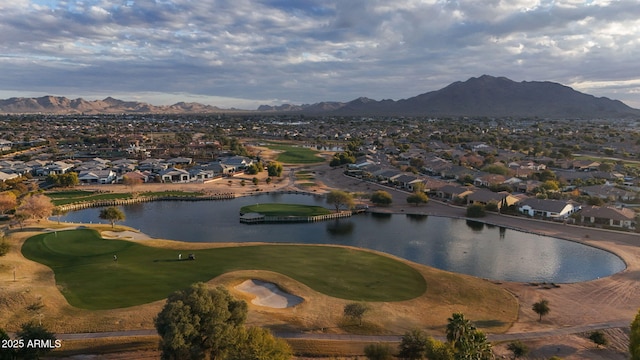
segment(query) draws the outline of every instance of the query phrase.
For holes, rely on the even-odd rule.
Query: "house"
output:
[[[138,164],[137,160],[128,159],[124,158],[126,159],[115,160],[111,162],[111,167],[116,173],[121,174],[125,174],[135,170],[137,168],[137,164]]]
[[[71,170],[74,166],[74,164],[68,163],[64,161],[58,161],[52,162],[47,164],[42,167],[35,169],[36,173],[38,176],[59,175],[63,174]]]
[[[607,200],[614,201],[631,201],[637,199],[637,193],[618,188],[612,185],[592,185],[594,186],[581,187],[581,192],[592,197],[596,197]]]
[[[505,182],[506,180],[505,176],[497,174],[484,174],[474,179],[474,185],[477,186],[482,186],[487,187],[496,186],[501,184]]]
[[[81,171],[78,175],[78,180],[83,184],[110,184],[114,182],[118,174],[111,170],[107,169],[103,170]]]
[[[253,160],[247,157],[239,156],[234,156],[223,159],[220,162],[224,164],[233,168],[235,172],[242,171],[252,164],[253,164]]]
[[[503,207],[507,207],[516,203],[518,200],[509,193],[504,191],[500,192],[493,192],[489,190],[485,189],[478,189],[467,196],[467,204],[472,205],[477,204],[485,206],[491,203],[495,203],[499,209]]]
[[[628,208],[621,208],[609,206],[605,207],[590,206],[583,209],[579,213],[581,221],[584,223],[588,223],[630,229],[635,229],[636,225],[636,213],[632,210]]]
[[[13,142],[7,140],[1,139],[0,140],[0,151],[10,151],[14,144],[13,143]]]
[[[447,200],[453,200],[457,198],[462,198],[472,193],[473,192],[473,188],[466,187],[454,185],[444,185],[435,192],[437,197]]]
[[[544,184],[540,181],[536,180],[528,180],[517,183],[515,187],[517,192],[528,193],[534,192],[533,191],[537,188]]]
[[[123,182],[125,178],[134,179],[139,179],[141,183],[145,183],[149,181],[149,173],[145,172],[141,172],[137,170],[136,171],[132,171],[125,173],[122,177]]]
[[[232,174],[235,170],[234,166],[227,165],[220,162],[212,162],[214,163],[210,163],[202,167],[210,170],[214,172],[214,176],[222,176]]]
[[[211,179],[215,177],[215,172],[212,170],[199,167],[195,168],[188,170],[191,179],[197,180],[199,181],[203,181],[207,179]]]
[[[0,182],[6,182],[4,181],[15,179],[21,177],[17,174],[13,173],[7,173],[3,171],[0,171]]]
[[[534,216],[553,219],[565,219],[570,215],[579,210],[580,210],[580,206],[576,205],[573,201],[567,200],[539,199],[537,198],[529,198],[518,202],[518,211],[524,214],[534,217]]]
[[[167,162],[172,166],[174,166],[179,165],[184,166],[192,164],[193,160],[192,158],[184,157],[178,157],[167,160]]]
[[[397,185],[403,189],[409,189],[412,182],[419,181],[418,177],[408,174],[401,174],[398,176],[393,178],[392,181],[397,184]]]
[[[140,161],[138,165],[138,169],[142,171],[149,171],[153,172],[158,173],[167,169],[169,166],[164,160],[160,159],[147,159]]]
[[[190,177],[189,172],[181,169],[173,168],[169,168],[158,173],[159,176],[162,182],[168,182],[174,183],[185,182],[189,181]]]
[[[598,170],[598,169],[601,164],[600,162],[588,160],[574,160],[571,164],[571,168],[581,171],[594,171]]]
[[[378,181],[382,183],[386,183],[392,180],[392,178],[400,176],[403,173],[398,170],[388,169],[383,169],[373,174],[378,180]]]

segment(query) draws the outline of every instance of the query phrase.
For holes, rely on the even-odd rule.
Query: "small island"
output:
[[[248,224],[265,223],[292,222],[312,222],[351,216],[352,212],[348,211],[333,212],[330,210],[321,206],[304,205],[296,204],[266,203],[245,206],[240,209],[240,222]]]

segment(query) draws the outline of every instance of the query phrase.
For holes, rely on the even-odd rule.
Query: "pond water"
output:
[[[291,194],[262,194],[257,196],[237,198],[232,200],[191,202],[179,201],[149,202],[121,207],[127,216],[123,224],[137,229],[153,237],[193,242],[267,242],[337,244],[373,249],[437,268],[494,280],[529,282],[544,282],[565,283],[585,281],[608,276],[623,270],[626,266],[620,258],[606,251],[566,240],[532,234],[471,221],[433,216],[362,214],[331,221],[310,223],[248,225],[239,223],[239,209],[245,205],[273,202],[306,204],[327,206],[321,197]],[[62,221],[91,223],[106,222],[98,218],[100,208],[92,208],[70,213],[62,217]]]

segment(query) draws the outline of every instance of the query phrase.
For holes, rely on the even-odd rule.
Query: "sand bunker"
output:
[[[256,297],[252,300],[252,304],[262,306],[274,308],[283,308],[292,307],[302,302],[304,300],[297,296],[284,292],[275,284],[258,280],[248,280],[235,287],[238,290],[255,295]]]

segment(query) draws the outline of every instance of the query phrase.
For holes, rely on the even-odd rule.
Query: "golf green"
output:
[[[316,206],[296,204],[266,203],[260,204],[243,206],[240,210],[241,213],[260,213],[267,216],[313,216],[330,214],[331,210],[320,206]]]
[[[80,229],[45,233],[28,238],[23,245],[22,252],[28,259],[47,265],[54,271],[57,284],[69,303],[74,306],[92,310],[120,308],[147,303],[165,298],[172,292],[186,287],[195,282],[206,281],[228,272],[239,270],[265,270],[281,273],[303,283],[317,291],[330,296],[357,301],[400,301],[414,298],[426,292],[426,282],[418,271],[406,264],[389,257],[365,251],[341,247],[306,245],[267,245],[245,246],[192,250],[181,250],[152,247],[129,241],[103,239],[96,230]],[[193,261],[186,260],[190,252],[197,258]]]

